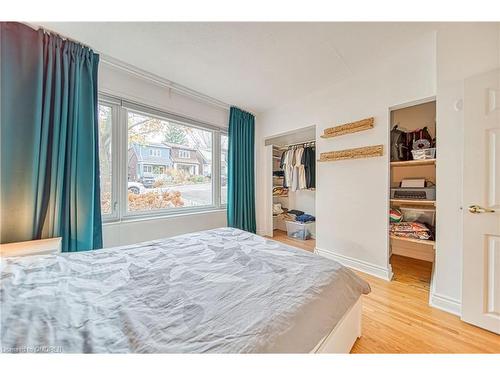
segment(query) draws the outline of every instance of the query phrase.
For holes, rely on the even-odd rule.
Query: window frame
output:
[[[222,164],[221,165],[222,145],[221,139],[223,135],[224,136],[228,138],[228,146],[227,151],[229,151],[229,135],[227,130],[225,130],[220,132],[220,134],[218,138],[219,145],[218,166],[219,190],[219,206],[222,208],[227,209],[227,195],[226,196],[226,203],[222,203],[222,198],[221,194],[222,194],[221,168]],[[227,194],[228,184],[227,178],[228,176],[228,169],[226,172],[226,194]],[[228,152],[226,157],[227,158],[228,154]],[[227,164],[227,159],[226,161]]]
[[[189,150],[179,149],[178,154],[179,152],[179,158],[182,159],[191,159],[191,155]],[[186,155],[188,156],[185,156]]]
[[[151,148],[150,147],[149,152],[150,155],[148,156],[157,157],[161,157],[161,150],[156,148]]]
[[[227,209],[227,204],[221,204],[221,185],[220,168],[221,146],[220,137],[223,135],[227,136],[227,130],[207,123],[173,114],[156,108],[103,94],[99,94],[99,104],[112,107],[112,178],[112,210],[111,214],[102,215],[103,223],[117,222],[141,219],[150,219],[189,214],[194,214]],[[212,136],[212,145],[211,150],[212,154],[211,179],[212,202],[210,205],[137,211],[128,211],[128,112],[131,112],[160,119],[188,127],[211,132]]]
[[[100,96],[98,103],[99,106],[105,106],[111,108],[111,205],[111,212],[106,214],[101,214],[102,222],[116,221],[119,217],[118,210],[119,194],[118,183],[119,161],[117,142],[119,139],[118,130],[116,124],[119,123],[120,110],[118,101],[106,97],[102,99]]]

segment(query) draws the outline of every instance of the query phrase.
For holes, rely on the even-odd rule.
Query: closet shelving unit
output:
[[[399,123],[401,128],[411,131],[427,126],[432,137],[436,137],[436,103],[435,99],[430,99],[407,105],[394,108],[390,110],[391,125]],[[396,161],[390,162],[390,175],[391,187],[397,187],[403,178],[424,178],[434,184],[436,184],[436,168],[438,155],[435,159],[400,161]],[[431,240],[424,240],[399,237],[389,234],[391,253],[433,262],[435,257],[435,241]],[[390,206],[396,208],[412,208],[430,210],[436,211],[436,200],[395,199],[391,199],[389,194],[389,198]],[[439,148],[436,153],[439,154]]]
[[[399,161],[395,161],[390,163],[391,167],[397,167],[414,166],[435,165],[436,163],[436,159],[426,159],[424,160],[419,160]]]
[[[280,171],[280,166],[281,156],[285,148],[274,145],[272,150],[273,156],[273,171]],[[276,215],[273,214],[273,228],[282,230],[286,232],[286,223]],[[289,207],[288,200],[288,195],[273,195],[273,204],[277,203],[281,203],[283,207]],[[279,177],[272,175],[273,186],[273,190],[276,187],[283,187],[283,177]]]

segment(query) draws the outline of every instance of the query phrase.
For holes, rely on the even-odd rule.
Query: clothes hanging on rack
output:
[[[287,151],[285,151],[284,153],[283,151],[280,161],[280,169],[282,170],[283,174],[283,187],[286,188],[288,187],[288,177],[285,168],[286,170],[287,155]]]
[[[286,153],[284,164],[284,170],[286,183],[288,188],[291,188],[293,191],[294,179],[293,181],[294,161],[295,151],[294,149],[290,149],[285,152],[285,155]]]
[[[280,162],[280,168],[284,171],[283,187],[286,187],[293,191],[315,188],[315,149],[313,145],[307,144],[303,144],[301,145],[297,145],[289,146],[289,149],[283,152]]]
[[[315,188],[315,146],[304,147],[304,152],[302,158],[302,164],[304,165],[306,185],[307,189]]]
[[[295,149],[293,160],[292,184],[291,189],[292,191],[296,191],[301,189],[301,185],[300,181],[301,173],[300,173],[303,168],[302,163],[301,165],[303,151],[304,149],[300,147],[300,148]]]

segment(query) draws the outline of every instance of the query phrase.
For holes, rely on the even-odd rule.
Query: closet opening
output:
[[[276,240],[310,251],[314,251],[315,247],[316,227],[315,223],[316,219],[315,214],[316,167],[315,126],[311,126],[289,134],[285,134],[266,140],[266,144],[271,150],[272,166],[269,177],[272,182],[268,192],[268,196],[271,203],[268,214],[271,219],[268,235]]]
[[[436,248],[436,183],[436,164],[438,157],[436,115],[436,101],[434,97],[390,108],[390,162],[389,221],[389,257],[395,280],[402,277],[414,278],[415,285],[421,286],[428,291],[431,282],[434,265]]]

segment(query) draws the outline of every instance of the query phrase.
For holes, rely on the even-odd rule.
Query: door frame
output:
[[[386,212],[389,213],[391,206],[390,200],[391,176],[390,154],[391,142],[391,131],[392,127],[391,120],[391,112],[396,110],[432,102],[436,102],[437,105],[437,95],[430,96],[393,105],[388,107],[387,112],[387,122],[388,126],[386,159],[388,168],[387,169],[386,181],[388,189],[386,204],[387,202]],[[391,255],[391,242],[389,234],[389,227],[387,227],[387,267],[390,277],[390,281],[392,281],[393,275],[392,267],[390,259]],[[433,305],[431,303],[434,287],[435,263],[437,258],[435,255],[432,270],[429,291],[429,305]],[[438,202],[436,199],[436,220],[437,220]],[[436,121],[436,138],[437,140],[438,128],[438,124]],[[437,254],[437,241],[435,241],[434,249]],[[439,179],[436,168],[436,186]],[[437,107],[436,108],[436,116],[437,114]]]
[[[272,157],[272,147],[277,144],[272,141],[279,137],[295,136],[301,133],[314,132],[314,139],[291,141],[296,143],[313,141],[317,141],[317,125],[309,125],[284,132],[278,133],[264,137],[261,145],[264,147],[265,161],[263,168],[264,169],[263,173],[264,173],[263,183],[266,188],[266,191],[264,195],[264,207],[266,220],[263,229],[264,235],[272,237],[273,235],[273,222],[272,207],[273,202],[272,189],[273,184],[272,177],[273,160]],[[315,212],[317,208],[317,201],[315,198]],[[318,189],[317,178],[316,179],[316,190]],[[268,155],[269,151],[268,147],[271,149],[270,156]]]

